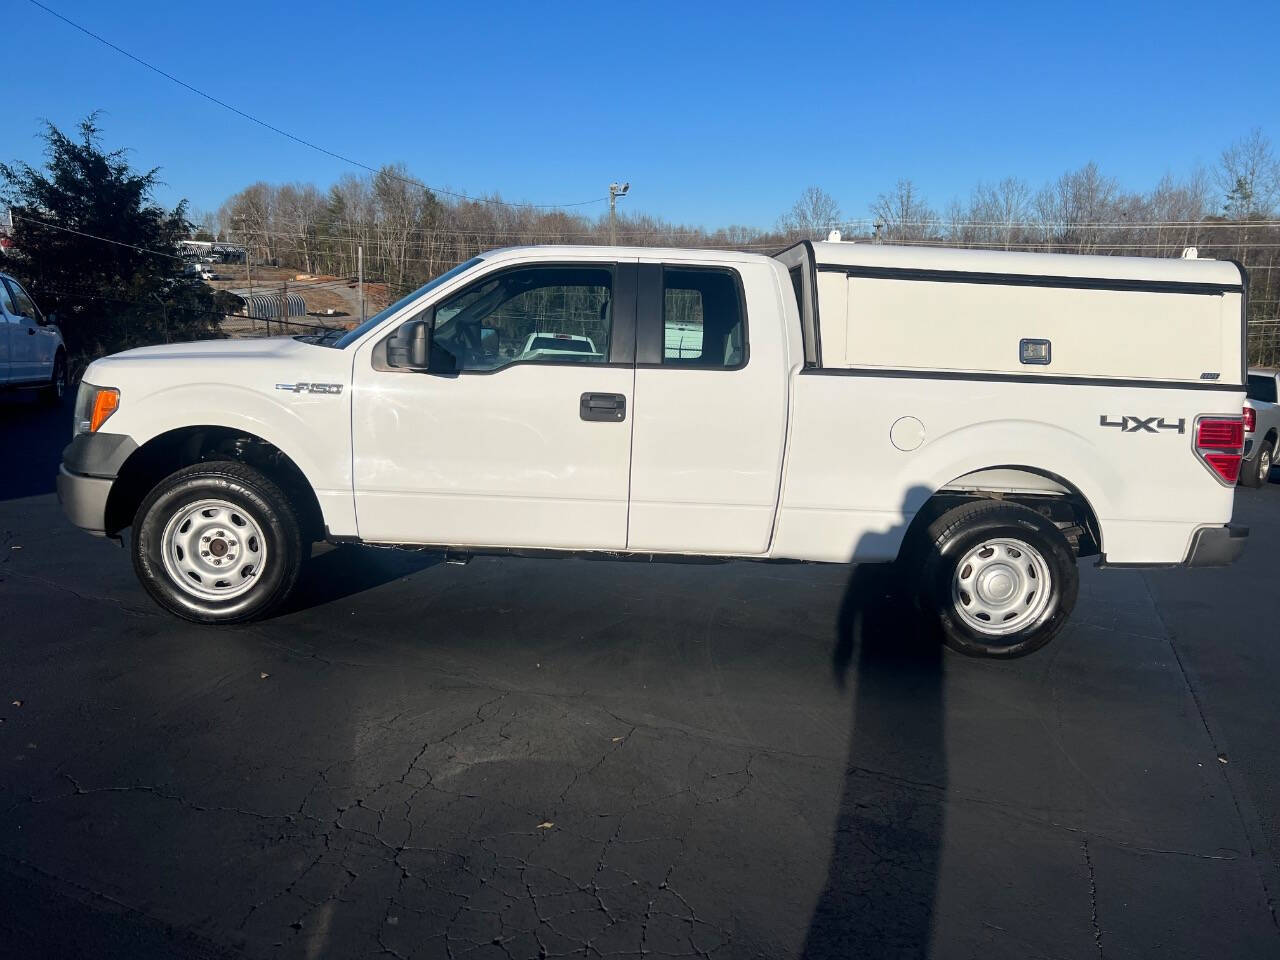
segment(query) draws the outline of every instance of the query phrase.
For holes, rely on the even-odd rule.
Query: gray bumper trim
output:
[[[59,500],[66,515],[74,525],[96,535],[105,535],[105,512],[108,497],[113,484],[112,480],[72,474],[62,465],[57,480],[57,491]]]
[[[1239,557],[1243,551],[1249,534],[1249,529],[1243,525],[1229,524],[1223,527],[1208,527],[1197,530],[1193,536],[1191,546],[1184,565],[1191,567],[1208,567],[1229,565]]]
[[[69,473],[104,478],[115,478],[126,460],[138,447],[130,436],[106,433],[78,434],[63,451],[62,462]]]

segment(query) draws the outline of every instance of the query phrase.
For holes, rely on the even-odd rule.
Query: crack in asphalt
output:
[[[1099,923],[1097,889],[1095,872],[1089,850],[1088,838],[1086,837],[1081,840],[1084,858],[1087,868],[1091,910],[1091,924],[1098,955],[1101,960],[1103,953],[1102,931]]]

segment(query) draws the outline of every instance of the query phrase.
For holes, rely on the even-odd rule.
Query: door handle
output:
[[[35,335],[36,331],[34,327],[28,327],[27,330],[28,335]]]
[[[580,399],[580,418],[585,421],[594,422],[618,422],[625,419],[626,399],[623,394],[597,393],[582,393]]]

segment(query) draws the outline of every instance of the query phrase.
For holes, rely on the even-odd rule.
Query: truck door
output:
[[[788,405],[786,356],[776,290],[767,271],[744,272],[737,264],[709,265],[641,263],[637,318],[637,359],[628,546],[630,550],[691,553],[764,554],[769,548],[779,489]],[[748,316],[747,303],[761,306],[756,315]]]
[[[52,349],[47,349],[50,345],[50,339],[42,328],[41,317],[33,302],[20,285],[6,276],[0,282],[6,289],[8,300],[6,306],[11,306],[9,321],[9,350],[10,380],[17,382],[37,380],[50,376],[52,364]],[[44,354],[49,353],[49,359],[45,361]]]
[[[410,372],[379,361],[378,344],[356,356],[353,405],[354,490],[359,535],[369,541],[477,546],[622,549],[626,542],[635,347],[635,263],[526,264],[490,272],[418,316],[432,322],[432,372]]]

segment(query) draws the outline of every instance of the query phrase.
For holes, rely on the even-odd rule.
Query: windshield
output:
[[[442,274],[403,298],[397,301],[356,327],[347,332],[340,338],[330,344],[321,343],[323,345],[330,345],[338,349],[343,349],[353,343],[378,324],[418,298],[482,262],[482,258],[476,257],[461,264]]]

